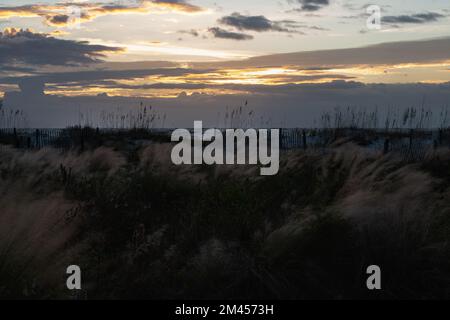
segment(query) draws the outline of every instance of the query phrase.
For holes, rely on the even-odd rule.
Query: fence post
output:
[[[411,128],[409,138],[409,147],[410,151],[412,149],[413,139],[413,131]]]
[[[80,147],[82,153],[84,150],[84,132],[83,128],[81,128],[80,133]]]
[[[102,144],[101,140],[99,127],[97,127],[96,130],[96,143],[97,147],[100,147]]]
[[[307,148],[307,144],[306,131],[304,130],[302,131],[302,135],[303,149],[306,150]]]
[[[35,134],[35,139],[36,143],[35,141],[36,148],[40,148],[40,140],[39,142],[40,134],[39,129],[36,129]]]
[[[16,128],[13,129],[14,143],[16,148],[20,147],[19,146],[19,142]]]
[[[384,145],[383,154],[387,154],[389,151],[389,142],[390,144],[389,138],[385,138]]]

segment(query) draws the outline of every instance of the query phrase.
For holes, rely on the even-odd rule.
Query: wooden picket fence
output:
[[[428,150],[439,147],[450,146],[449,130],[432,130],[428,131],[408,130],[393,130],[387,131],[381,130],[345,129],[316,129],[284,128],[280,131],[280,150],[311,149],[324,149],[334,142],[341,138],[349,138],[373,151],[386,153],[393,152],[400,154],[409,161],[419,160],[424,158]],[[121,136],[129,140],[152,140],[156,135],[169,137],[172,130],[168,129],[147,129],[131,130],[80,128],[52,129],[26,129],[0,128],[0,145],[11,145],[17,148],[30,149],[37,149],[45,147],[51,147],[60,149],[83,148],[86,141],[91,141],[106,135],[114,137]]]

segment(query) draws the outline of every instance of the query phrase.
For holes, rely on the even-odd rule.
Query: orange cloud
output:
[[[0,18],[25,17],[42,17],[48,25],[59,27],[68,26],[73,24],[91,21],[100,16],[119,14],[130,14],[137,13],[146,14],[151,12],[155,12],[159,10],[167,10],[176,12],[193,13],[204,11],[203,8],[188,3],[184,0],[143,0],[137,5],[122,5],[98,3],[78,3],[74,4],[68,3],[61,3],[54,5],[28,5],[12,7],[0,7]]]

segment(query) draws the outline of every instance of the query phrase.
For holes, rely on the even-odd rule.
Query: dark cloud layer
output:
[[[296,32],[286,26],[295,27],[295,22],[291,21],[272,21],[264,16],[249,16],[243,15],[237,12],[235,12],[230,15],[225,16],[218,20],[219,23],[227,26],[235,28],[242,31],[248,31],[265,32],[269,31],[280,32]]]
[[[382,22],[392,24],[422,24],[430,22],[434,22],[445,17],[444,15],[437,13],[431,12],[426,13],[416,14],[410,15],[388,16],[386,16],[382,17]]]
[[[254,37],[251,35],[243,33],[233,32],[217,27],[212,27],[214,28],[209,28],[209,32],[213,34],[214,37],[217,38],[235,40],[241,41],[246,40],[252,40]]]
[[[257,67],[288,66],[290,65],[304,68],[321,68],[325,66],[332,67],[366,65],[382,65],[416,63],[426,63],[444,61],[450,61],[450,38],[442,38],[427,40],[384,43],[365,47],[301,52],[271,55],[255,57],[246,60],[211,63],[197,63],[198,66],[215,68],[219,67],[228,68]]]
[[[286,116],[290,126],[309,126],[314,118],[320,118],[321,113],[337,106],[355,105],[369,108],[375,105],[407,107],[422,103],[424,95],[430,107],[435,108],[448,104],[450,84],[364,84],[351,77],[338,74],[340,68],[362,65],[371,66],[416,63],[421,64],[450,61],[450,38],[388,43],[366,47],[291,53],[257,57],[245,60],[225,62],[191,63],[185,69],[166,62],[154,62],[102,63],[83,68],[43,67],[33,76],[0,76],[0,85],[7,87],[20,85],[21,92],[6,92],[5,105],[10,107],[23,106],[29,115],[31,126],[43,127],[64,126],[70,123],[69,112],[76,121],[80,105],[87,109],[98,110],[103,106],[107,111],[113,104],[133,108],[143,100],[173,113],[170,118],[180,119],[170,124],[175,127],[188,125],[192,118],[215,121],[219,109],[229,105],[237,105],[247,100],[260,110],[266,110],[271,117]],[[10,70],[21,67],[8,63],[19,58],[21,62],[39,67],[50,62],[54,65],[97,61],[105,50],[112,51],[109,47],[90,46],[88,43],[58,40],[45,35],[21,30],[9,30],[0,35],[0,68],[7,63]],[[330,68],[334,71],[319,73],[260,75],[262,79],[274,80],[263,83],[239,83],[219,82],[229,77],[228,69],[288,67],[297,70],[324,71]],[[113,92],[117,90],[155,90],[155,97],[159,90],[173,90],[175,98],[109,97],[103,95],[92,97],[69,97],[45,94],[44,92],[75,89],[80,91],[86,88],[95,88],[95,92]],[[34,41],[31,51],[25,55],[22,50],[11,52],[8,47]],[[206,89],[216,90],[217,94],[197,93]],[[174,77],[189,79],[188,83],[174,81]],[[146,81],[120,81],[152,77]],[[230,95],[222,94],[230,90],[236,92]],[[218,32],[231,33],[224,29]],[[447,68],[449,63],[443,64],[443,68]],[[27,72],[28,65],[21,71]],[[24,50],[31,47],[25,44]],[[326,83],[313,83],[320,80]],[[192,91],[187,94],[182,91]]]
[[[183,34],[185,34],[190,35],[194,37],[198,37],[199,36],[199,32],[198,31],[194,29],[189,29],[191,30],[179,30],[178,33]]]
[[[34,82],[51,83],[72,83],[75,85],[80,82],[88,83],[89,82],[94,83],[105,80],[124,79],[130,80],[137,78],[142,78],[150,76],[158,76],[165,77],[184,76],[190,74],[199,74],[211,72],[211,69],[196,70],[187,68],[152,68],[148,69],[136,69],[114,70],[103,70],[81,71],[67,72],[45,73],[40,73],[34,76],[18,77],[10,77],[0,78],[0,83],[7,84],[19,84],[25,79],[33,80]]]
[[[116,47],[109,47],[101,45],[91,45],[87,42],[66,40],[57,39],[46,34],[37,33],[27,30],[5,29],[0,35],[0,65],[10,65],[21,64],[37,66],[42,65],[58,65],[83,64],[97,62],[108,52],[118,52],[123,49]]]
[[[329,0],[298,0],[294,2],[297,2],[302,6],[296,10],[302,11],[317,11],[329,5]]]
[[[6,107],[22,105],[27,107],[26,111],[31,127],[65,127],[69,123],[78,123],[80,110],[92,115],[99,114],[104,110],[111,111],[111,106],[123,106],[124,110],[133,110],[142,102],[167,115],[167,127],[191,127],[194,120],[203,120],[205,125],[214,127],[224,123],[218,121],[218,113],[224,115],[226,111],[226,106],[241,105],[244,101],[248,101],[247,112],[254,110],[257,115],[270,120],[269,126],[284,127],[309,127],[315,125],[314,121],[320,119],[324,112],[332,112],[338,106],[345,108],[349,106],[355,106],[363,110],[373,110],[376,106],[381,120],[390,107],[395,105],[395,110],[401,110],[412,106],[420,107],[424,96],[428,97],[426,106],[437,115],[441,109],[448,101],[448,93],[450,89],[450,83],[444,84],[412,84],[368,85],[356,82],[336,81],[331,83],[321,84],[315,84],[268,86],[254,86],[254,90],[265,94],[254,94],[221,95],[215,96],[200,94],[187,95],[181,93],[178,98],[143,98],[113,97],[102,96],[92,97],[61,97],[45,95],[32,97],[28,94],[12,94],[7,96],[5,101]]]

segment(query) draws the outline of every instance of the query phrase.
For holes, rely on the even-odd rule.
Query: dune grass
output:
[[[83,271],[83,290],[74,297],[81,299],[104,298],[229,298],[326,299],[377,298],[448,298],[450,293],[449,208],[450,176],[438,174],[447,166],[448,150],[440,149],[432,152],[420,163],[408,164],[392,155],[372,154],[350,143],[335,145],[325,154],[312,150],[283,153],[278,176],[260,177],[257,168],[249,166],[173,166],[170,161],[170,145],[162,143],[131,149],[94,148],[81,152],[46,149],[27,151],[6,148],[0,155],[0,190],[2,194],[0,220],[0,296],[10,298],[73,298],[74,294],[65,289],[65,268],[70,264],[79,264]],[[366,266],[379,264],[383,273],[383,291],[373,293],[365,288]]]

